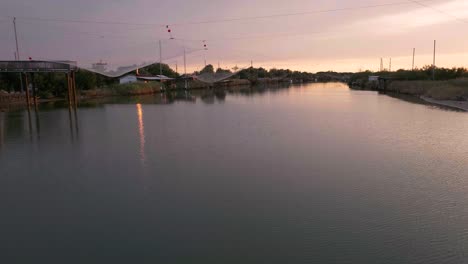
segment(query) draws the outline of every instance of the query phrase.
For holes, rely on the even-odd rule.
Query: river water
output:
[[[342,84],[311,84],[286,88],[243,89],[232,91],[185,93],[87,102],[75,113],[61,106],[42,106],[39,112],[16,111],[0,114],[0,262],[5,263],[334,263],[468,263],[468,114],[423,104],[413,103],[368,91],[352,91]]]

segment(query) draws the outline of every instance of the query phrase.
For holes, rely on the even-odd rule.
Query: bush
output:
[[[155,92],[160,91],[161,85],[162,84],[155,82],[151,82],[147,83],[135,82],[137,83],[120,84],[109,87],[109,89],[113,90],[114,94],[119,95],[133,95],[150,94]]]

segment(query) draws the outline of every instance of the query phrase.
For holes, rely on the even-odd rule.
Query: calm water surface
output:
[[[80,108],[76,115],[66,108],[44,107],[38,114],[23,112],[0,113],[0,263],[383,263],[468,263],[468,114],[405,101],[372,92],[351,91],[342,84],[313,84],[297,87],[210,93],[119,99],[107,103],[91,102]]]

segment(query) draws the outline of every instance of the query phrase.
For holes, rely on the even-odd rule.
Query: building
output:
[[[147,76],[143,76],[139,75],[135,77],[138,78],[136,79],[147,82],[150,81],[166,81],[175,80],[172,78],[168,77],[164,75]]]
[[[107,63],[106,63],[101,60],[99,62],[95,63],[92,64],[92,69],[100,72],[104,72],[106,71]]]
[[[127,75],[120,77],[119,82],[121,84],[123,84],[134,83],[138,81],[137,77],[134,75],[131,74]]]
[[[137,75],[130,74],[120,77],[119,82],[121,84],[136,83],[134,82],[140,81],[145,82],[156,81],[160,81],[162,82],[174,80],[174,79],[163,75],[147,76],[143,76]]]

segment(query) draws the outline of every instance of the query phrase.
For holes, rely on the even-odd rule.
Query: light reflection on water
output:
[[[145,136],[144,127],[143,114],[142,105],[140,104],[136,104],[138,120],[139,137],[140,141],[140,157],[143,164],[144,164],[146,160],[145,151]]]
[[[0,113],[0,259],[4,263],[66,261],[71,256],[81,263],[414,263],[464,263],[468,254],[468,137],[468,114],[408,102],[371,92],[351,91],[340,84],[312,84],[303,86],[182,92],[131,98],[111,98],[83,102],[77,112],[52,105],[43,105],[39,111]]]

